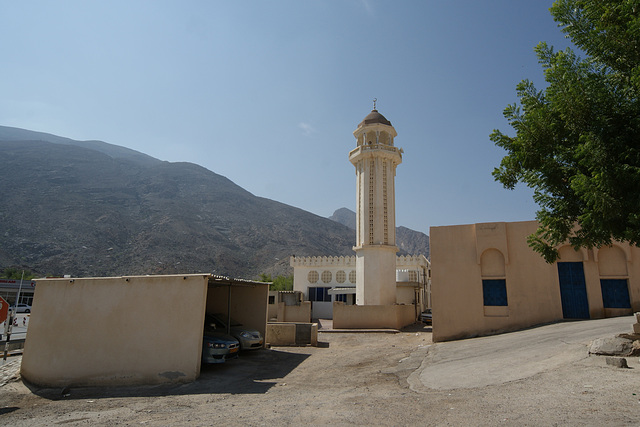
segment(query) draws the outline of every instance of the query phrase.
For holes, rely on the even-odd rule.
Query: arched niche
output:
[[[585,248],[580,248],[576,251],[571,245],[567,245],[559,248],[559,257],[558,262],[580,262],[588,260]]]
[[[627,265],[627,259],[624,250],[618,246],[614,245],[598,249],[597,254],[597,259],[600,276],[628,276]]]
[[[484,251],[481,256],[481,273],[482,277],[505,277],[505,260],[503,254],[498,250],[494,248],[491,248]]]

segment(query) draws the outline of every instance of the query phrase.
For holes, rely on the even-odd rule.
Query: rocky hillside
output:
[[[224,177],[194,164],[164,162],[135,151],[98,141],[76,141],[52,135],[0,126],[0,153],[3,169],[0,180],[0,268],[11,266],[27,268],[39,274],[85,276],[208,272],[252,279],[262,272],[274,274],[289,273],[289,255],[352,255],[353,231],[342,224],[275,201],[254,196]]]
[[[396,228],[396,243],[401,251],[410,254],[420,254],[424,255],[430,260],[430,255],[429,236],[424,233],[400,226]]]
[[[430,259],[429,236],[421,232],[415,231],[405,227],[396,227],[396,243],[400,251],[399,253],[415,255],[421,254]],[[356,213],[346,208],[339,208],[329,219],[340,223],[354,230],[356,227]]]

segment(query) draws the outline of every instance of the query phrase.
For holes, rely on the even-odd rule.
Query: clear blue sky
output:
[[[532,79],[542,89],[545,81],[532,48],[542,40],[562,49],[569,45],[548,11],[552,0],[523,0],[379,1],[375,0],[279,1],[20,1],[0,0],[0,33],[2,60],[0,71],[0,125],[13,126],[83,140],[96,139],[137,150],[163,160],[194,162],[226,177],[256,195],[280,201],[326,217],[339,207],[355,208],[355,172],[346,155],[356,146],[352,132],[372,108],[372,99],[397,130],[396,144],[406,152],[396,175],[396,223],[427,233],[430,226],[496,221],[534,220],[536,208],[528,189],[504,190],[490,175],[505,153],[488,139],[494,127],[513,134],[502,115],[503,108],[516,101],[515,85],[524,78]]]

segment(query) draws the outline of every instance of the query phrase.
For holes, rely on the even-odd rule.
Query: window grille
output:
[[[330,283],[332,280],[332,274],[330,271],[326,271],[326,270],[322,272],[321,278],[324,283]]]
[[[317,283],[319,278],[319,275],[317,271],[313,270],[308,273],[308,282],[311,283]]]

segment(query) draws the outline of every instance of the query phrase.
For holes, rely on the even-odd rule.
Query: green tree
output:
[[[35,276],[32,272],[28,270],[24,270],[12,267],[8,267],[4,269],[2,276],[4,278],[14,280],[18,280],[22,279],[24,271],[24,280],[30,280]]]
[[[261,273],[258,280],[262,282],[271,282],[269,289],[273,291],[286,290],[293,290],[293,275],[284,276],[279,274],[275,279],[272,279],[271,274]]]
[[[272,282],[272,279],[270,274],[262,273],[259,276],[258,281],[267,283]]]
[[[586,58],[580,58],[570,49],[557,51],[543,42],[534,48],[548,84],[545,90],[537,90],[531,81],[523,80],[516,88],[520,103],[507,106],[503,113],[517,134],[513,138],[495,129],[489,138],[508,152],[492,175],[506,188],[513,189],[520,181],[534,190],[534,199],[540,208],[536,215],[540,225],[536,233],[529,237],[529,244],[549,262],[557,261],[557,246],[567,241],[574,247],[598,247],[611,244],[613,240],[625,241],[637,246],[640,242],[640,0],[557,0],[550,9],[555,20],[576,46],[586,53]]]
[[[279,291],[289,291],[293,290],[293,275],[284,276],[279,274],[273,281],[272,285],[270,286],[270,290]]]

